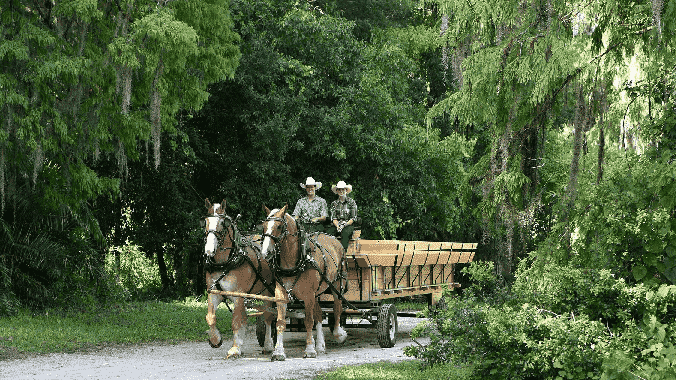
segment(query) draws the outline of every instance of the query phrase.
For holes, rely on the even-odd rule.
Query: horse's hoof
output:
[[[217,348],[221,347],[223,341],[221,338],[217,344],[214,344],[209,338],[208,341],[211,347],[213,348]]]
[[[342,327],[337,328],[334,335],[335,340],[339,343],[344,343],[346,340],[348,335],[346,331],[342,329]]]
[[[284,354],[275,354],[271,356],[271,361],[285,361],[286,357]]]
[[[229,358],[235,359],[241,356],[241,351],[238,349],[235,350],[231,349],[228,353],[226,357],[226,359],[231,359]]]
[[[306,358],[316,358],[317,356],[317,352],[315,351],[309,351],[311,352],[306,351],[303,357]]]

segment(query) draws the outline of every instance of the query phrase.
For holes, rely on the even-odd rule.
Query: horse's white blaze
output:
[[[264,257],[266,255],[270,246],[272,240],[269,235],[272,234],[272,231],[275,221],[271,220],[269,220],[266,225],[266,231],[265,233],[266,235],[263,241],[261,253]],[[268,216],[268,218],[272,217],[275,213],[279,211],[279,209],[273,209]]]
[[[213,256],[215,253],[217,245],[217,239],[214,233],[215,232],[210,232],[207,237],[207,240],[205,246],[205,254],[209,256]]]
[[[214,215],[215,214],[220,210],[221,206],[221,204],[220,203],[217,203],[213,204]]]
[[[207,230],[210,231],[217,231],[217,229],[219,225],[219,217],[208,217],[207,220]]]

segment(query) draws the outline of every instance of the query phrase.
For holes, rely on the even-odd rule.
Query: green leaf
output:
[[[647,269],[642,265],[637,265],[632,269],[632,273],[633,275],[635,280],[639,281],[643,279],[646,275],[647,273]]]
[[[674,246],[670,245],[665,248],[665,250],[666,254],[670,257],[672,257],[676,256],[676,249]]]

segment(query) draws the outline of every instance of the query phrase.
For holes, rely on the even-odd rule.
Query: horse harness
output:
[[[231,249],[227,260],[221,263],[217,263],[212,256],[206,256],[205,265],[205,271],[211,273],[220,271],[221,275],[214,282],[208,290],[209,292],[217,287],[219,290],[223,290],[220,286],[219,282],[233,270],[247,263],[251,266],[256,276],[256,280],[252,283],[251,287],[247,293],[251,293],[259,280],[264,285],[267,290],[274,294],[274,289],[271,284],[265,279],[261,272],[262,265],[260,253],[261,249],[260,245],[256,244],[250,239],[243,237],[238,230],[236,222],[231,219],[228,215],[222,214],[217,214],[220,223],[222,219],[225,223],[225,228],[213,231],[218,241],[224,241],[230,229],[232,232],[232,246],[221,248],[225,250]],[[244,250],[243,247],[250,247],[256,251],[257,265],[254,262]]]
[[[345,299],[343,295],[347,290],[347,283],[345,273],[345,262],[343,259],[340,264],[335,261],[335,258],[331,257],[338,270],[338,277],[336,280],[340,279],[340,290],[336,289],[332,282],[328,279],[326,274],[327,264],[326,254],[328,250],[318,242],[319,231],[308,235],[304,230],[302,224],[297,224],[298,230],[297,234],[289,234],[286,219],[277,217],[268,217],[265,221],[278,221],[283,223],[283,230],[280,236],[276,237],[266,232],[261,237],[270,237],[275,243],[275,248],[270,252],[266,258],[272,270],[274,280],[286,289],[288,295],[291,296],[291,291],[297,283],[302,273],[309,269],[314,269],[320,274],[322,281],[319,285],[321,286],[322,282],[326,282],[329,288],[332,293],[338,295],[341,300],[346,302],[351,308],[356,309],[350,302]],[[277,249],[277,243],[285,239],[287,236],[298,236],[302,242],[300,249],[299,257],[295,267],[288,269],[281,268],[278,262],[279,255],[274,254]],[[311,254],[311,249],[307,243],[311,243],[322,252],[322,256],[324,265],[324,271],[321,271],[317,262]],[[288,290],[280,279],[285,277],[295,277],[293,284]]]

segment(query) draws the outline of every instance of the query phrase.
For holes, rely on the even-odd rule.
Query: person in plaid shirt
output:
[[[357,205],[355,201],[347,196],[352,190],[352,185],[348,185],[343,181],[339,181],[337,185],[332,186],[332,191],[338,195],[338,199],[332,202],[330,215],[332,222],[332,226],[328,228],[327,233],[335,236],[341,240],[341,243],[346,251],[350,239],[354,230],[354,223],[358,222],[357,209]]]
[[[316,181],[311,177],[307,177],[305,184],[301,183],[300,186],[306,190],[307,196],[300,199],[297,203],[292,215],[296,220],[302,223],[308,233],[317,231],[320,232],[324,232],[324,226],[322,223],[328,219],[328,211],[327,202],[322,198],[316,195],[316,191],[322,187],[322,183]]]

